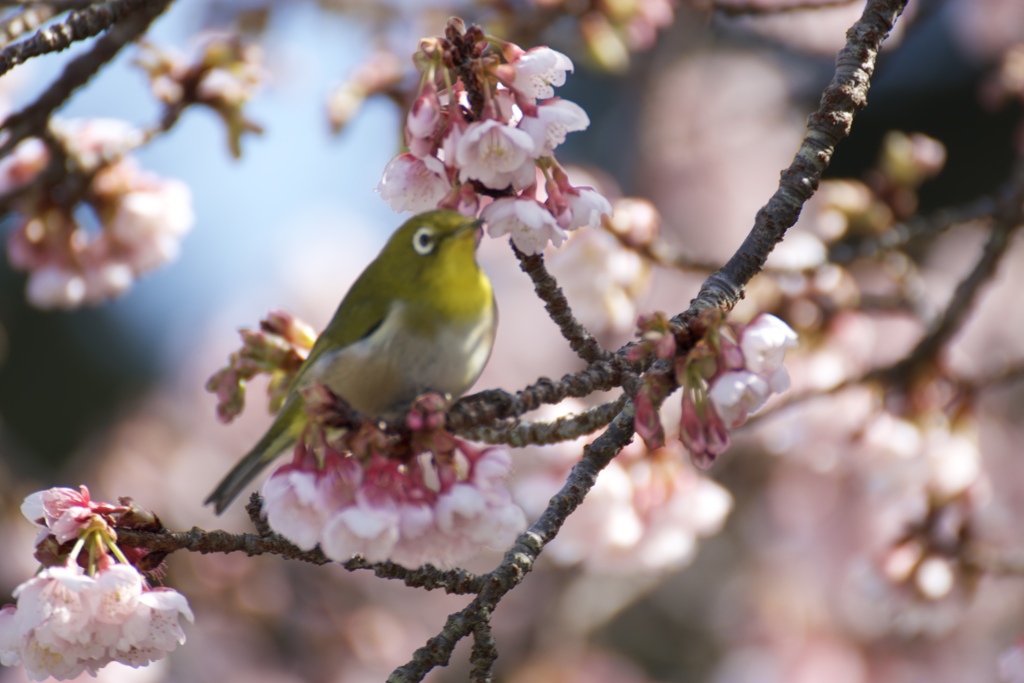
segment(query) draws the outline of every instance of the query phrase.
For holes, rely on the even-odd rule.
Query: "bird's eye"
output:
[[[433,229],[427,227],[422,227],[415,232],[413,236],[412,243],[415,251],[421,255],[426,255],[433,251],[435,245]]]

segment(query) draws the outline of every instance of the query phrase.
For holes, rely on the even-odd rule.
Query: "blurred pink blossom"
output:
[[[428,563],[446,568],[475,555],[482,547],[506,548],[525,527],[523,511],[513,502],[506,485],[512,463],[507,450],[497,447],[479,450],[462,441],[450,461],[427,453],[405,464],[374,453],[363,465],[354,457],[330,453],[322,468],[300,448],[294,462],[277,470],[264,486],[265,510],[272,527],[306,550],[319,545],[330,558],[344,562],[358,554],[372,562],[388,560],[413,568]]]
[[[50,567],[16,588],[17,606],[7,605],[0,610],[0,662],[6,666],[23,665],[31,679],[39,681],[52,677],[61,680],[73,678],[86,671],[92,674],[114,660],[137,668],[159,659],[186,641],[179,623],[179,615],[192,622],[193,616],[185,598],[172,589],[150,589],[141,575],[130,565],[117,564],[90,576],[78,565]]]

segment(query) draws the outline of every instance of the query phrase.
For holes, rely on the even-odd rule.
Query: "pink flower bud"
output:
[[[434,88],[425,88],[424,92],[414,103],[407,116],[406,129],[411,138],[429,138],[433,136],[441,119],[441,108]]]

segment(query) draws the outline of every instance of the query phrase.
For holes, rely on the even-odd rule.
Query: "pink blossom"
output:
[[[73,156],[86,168],[95,169],[101,166],[104,160],[120,152],[124,152],[138,147],[144,141],[144,134],[126,121],[115,119],[93,118],[91,119],[77,119],[57,120],[51,124],[55,131],[62,139],[69,153]]]
[[[511,461],[505,448],[476,449],[464,442],[458,442],[455,455],[441,460],[427,452],[405,465],[376,454],[364,463],[353,456],[329,456],[323,467],[301,459],[276,471],[264,487],[269,521],[273,528],[307,550],[318,544],[327,556],[337,561],[347,561],[358,554],[370,562],[392,561],[412,568],[427,563],[446,567],[475,555],[481,547],[507,547],[525,527],[525,518],[520,508],[514,504],[506,486]]]
[[[586,113],[579,105],[567,100],[556,99],[544,103],[537,107],[535,115],[523,117],[519,124],[519,129],[528,133],[534,141],[534,157],[551,156],[555,148],[564,142],[568,133],[585,130],[589,126],[590,120]],[[607,212],[610,213],[610,205]]]
[[[536,155],[533,138],[526,132],[492,119],[470,124],[462,134],[455,149],[455,161],[459,168],[461,181],[476,179],[489,188],[500,190],[511,185],[518,190],[533,184],[535,175],[533,159]]]
[[[97,304],[124,294],[131,286],[135,279],[134,269],[125,262],[112,261],[92,265],[90,264],[82,269],[82,275],[85,285],[85,303]]]
[[[47,266],[30,272],[26,290],[26,297],[33,306],[45,310],[56,308],[71,309],[78,307],[84,302],[87,292],[84,278],[78,272],[57,266]]]
[[[382,178],[376,189],[384,200],[396,211],[408,211],[419,212],[438,208],[438,204],[448,195],[451,186],[444,174],[444,170],[439,161],[433,158],[432,163],[408,153],[404,153],[392,159],[385,168]],[[436,164],[439,168],[430,168]]]
[[[226,106],[238,107],[248,101],[252,96],[259,81],[259,74],[257,69],[252,69],[247,72],[240,72],[222,68],[212,68],[201,79],[196,89],[196,95],[200,100]]]
[[[437,97],[436,88],[430,87],[424,90],[411,107],[406,120],[406,128],[411,138],[428,138],[433,136],[436,131],[441,120],[441,108]]]
[[[740,344],[746,364],[746,369],[764,378],[773,392],[780,393],[789,388],[789,377],[783,364],[786,350],[797,346],[797,334],[784,322],[775,316],[768,314],[760,314],[745,327],[740,336]]]
[[[560,533],[548,546],[544,553],[561,565],[581,564],[596,573],[638,573],[662,571],[687,565],[696,555],[698,537],[717,534],[733,506],[731,495],[716,483],[700,475],[685,463],[679,448],[648,451],[638,444],[628,447],[599,474],[595,485],[578,510],[568,518]],[[526,472],[517,477],[516,496],[527,505],[529,513],[536,514],[543,510],[552,494],[558,490],[573,460],[567,448],[565,462],[542,461],[541,469]]]
[[[531,101],[554,97],[554,87],[564,85],[566,78],[566,73],[574,70],[573,64],[569,57],[548,47],[537,47],[529,50],[510,61],[516,74],[511,85]]]
[[[340,561],[344,561],[361,554],[367,561],[374,562],[385,561],[393,556],[395,547],[400,538],[400,527],[401,517],[398,507],[392,504],[375,505],[364,499],[354,505],[345,507],[333,515],[323,530],[321,548],[327,556]]]
[[[45,144],[39,138],[30,138],[21,142],[13,149],[9,155],[0,160],[0,194],[6,194],[27,185],[46,167],[50,159],[49,151]]]
[[[112,238],[131,249],[130,262],[137,273],[146,272],[177,258],[181,237],[191,229],[195,218],[191,203],[191,194],[186,184],[174,179],[161,179],[154,176],[146,175],[139,178],[135,186],[120,197],[117,207],[108,227]]]
[[[93,675],[106,664],[116,661],[137,667],[159,659],[186,640],[179,623],[179,615],[192,622],[193,616],[185,597],[170,589],[150,589],[141,575],[130,565],[116,564],[92,577],[76,565],[47,568],[15,589],[16,606],[8,605],[0,612],[0,663],[10,666],[22,663],[31,679],[39,681],[52,676],[59,680],[73,678],[86,671]]]
[[[124,506],[116,506],[105,503],[92,501],[87,488],[83,486],[77,491],[71,488],[57,487],[34,493],[26,497],[21,506],[21,512],[29,521],[42,527],[45,533],[52,533],[61,544],[79,537],[79,532],[91,523],[95,515],[125,510]]]
[[[504,197],[494,201],[483,209],[481,216],[487,223],[488,234],[492,237],[510,235],[515,246],[527,254],[540,254],[549,242],[558,247],[566,240],[567,234],[557,223],[553,215],[535,200],[526,198]]]
[[[279,473],[269,479],[263,487],[264,509],[271,527],[286,537],[303,550],[312,550],[319,543],[321,531],[327,520],[325,507],[317,505],[319,498],[317,488],[318,477],[313,472],[298,470],[287,470]]]
[[[715,410],[721,417],[727,427],[736,428],[743,424],[749,415],[762,407],[772,391],[766,380],[759,375],[748,371],[731,371],[722,374],[712,382],[708,395]]]

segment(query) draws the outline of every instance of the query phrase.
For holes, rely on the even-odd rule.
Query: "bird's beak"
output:
[[[475,219],[464,224],[464,226],[458,230],[459,233],[472,230],[474,232],[476,244],[478,246],[482,239],[483,231],[483,227],[486,222],[482,219]]]

